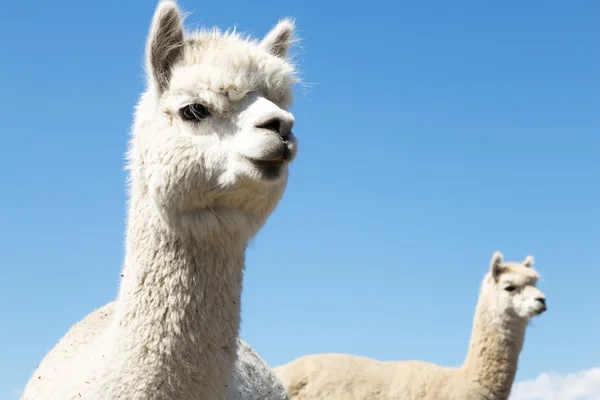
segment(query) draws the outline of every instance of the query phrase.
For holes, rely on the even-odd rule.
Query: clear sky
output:
[[[317,1],[234,0],[223,2],[180,0],[190,25],[230,26],[262,36],[282,17],[295,16],[302,41],[295,52],[306,86],[298,86],[294,111],[300,148],[283,201],[249,249],[244,287],[242,335],[273,367],[310,353],[343,352],[385,360],[422,359],[445,365],[459,365],[465,356],[479,284],[494,250],[501,250],[510,261],[534,255],[550,310],[530,325],[516,381],[532,380],[544,373],[564,375],[600,366],[600,266],[598,262],[600,243],[600,1],[459,2]],[[0,222],[0,399],[12,398],[21,390],[38,363],[73,323],[115,297],[121,268],[126,205],[124,157],[133,107],[143,87],[143,48],[154,6],[154,1],[53,1],[8,1],[1,12],[0,113]]]

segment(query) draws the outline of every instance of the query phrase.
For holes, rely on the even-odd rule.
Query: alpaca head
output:
[[[260,41],[242,37],[235,33],[224,33],[217,30],[196,32],[184,36],[181,13],[173,0],[162,0],[155,10],[146,46],[146,68],[148,87],[137,107],[131,161],[139,167],[139,178],[159,210],[176,217],[204,211],[214,215],[220,211],[244,213],[247,217],[265,219],[273,210],[282,195],[287,182],[288,166],[297,154],[297,141],[292,131],[295,117],[287,110],[292,101],[291,87],[296,81],[294,67],[287,58],[288,49],[293,41],[293,22],[283,19]]]
[[[516,317],[528,319],[541,314],[547,310],[546,297],[536,286],[539,275],[533,268],[533,257],[528,255],[522,263],[510,262],[504,262],[501,252],[495,252],[490,263],[490,269],[484,283],[484,289],[489,300],[488,306],[504,317]]]

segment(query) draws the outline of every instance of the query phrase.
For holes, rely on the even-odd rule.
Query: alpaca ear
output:
[[[534,260],[533,256],[529,255],[528,255],[523,262],[523,265],[530,268],[533,266],[534,262]]]
[[[503,256],[500,252],[496,251],[493,255],[490,264],[490,272],[495,281],[497,281],[502,271],[503,257]]]
[[[171,76],[171,70],[175,62],[181,57],[184,41],[184,36],[182,22],[176,2],[172,0],[161,0],[156,9],[153,17],[149,34],[146,45],[146,67],[148,76],[154,83],[160,94],[168,87]]]
[[[283,19],[264,37],[260,44],[261,47],[274,56],[281,58],[285,58],[289,49],[294,41],[294,35],[295,25],[293,20],[289,19]]]

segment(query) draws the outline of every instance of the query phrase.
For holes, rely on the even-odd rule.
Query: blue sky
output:
[[[445,365],[459,365],[465,356],[479,284],[494,250],[501,250],[509,260],[533,254],[550,310],[530,325],[516,380],[532,380],[542,373],[568,374],[600,366],[600,319],[595,316],[600,305],[598,250],[600,246],[600,56],[598,50],[600,3],[594,1],[478,2],[348,2],[325,1],[205,2],[181,0],[188,24],[230,26],[262,36],[282,17],[295,16],[302,41],[295,51],[306,87],[298,86],[294,111],[300,148],[283,201],[249,249],[244,286],[242,335],[273,367],[310,353],[344,352],[385,360],[422,359]],[[72,324],[116,295],[122,259],[126,204],[124,158],[132,110],[143,85],[143,47],[155,2],[129,1],[83,2],[79,1],[45,2],[25,0],[4,4],[0,24],[3,54],[0,69],[1,194],[0,199],[0,315],[0,399],[9,398],[24,386],[34,368]]]

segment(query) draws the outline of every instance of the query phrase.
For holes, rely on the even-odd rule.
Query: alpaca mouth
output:
[[[537,307],[533,310],[533,314],[536,316],[538,316],[542,314],[547,311],[547,306],[545,305],[541,305],[543,306]]]
[[[547,311],[547,305],[546,307],[545,305],[541,307],[538,311],[538,315],[539,315]]]
[[[277,151],[262,158],[248,157],[246,158],[256,165],[265,166],[278,166],[284,163],[287,163],[291,161],[293,157],[293,153],[291,149],[292,143],[286,140],[283,140],[281,146]]]
[[[293,161],[294,155],[295,145],[293,140],[287,140],[288,138],[281,138],[280,145],[267,154],[265,154],[261,157],[245,157],[253,166],[255,170],[259,173],[261,179],[271,181],[276,180],[280,177],[285,166]]]
[[[284,150],[283,154],[282,159],[287,162],[291,161],[293,154],[291,150],[292,143],[290,141],[286,140],[283,141],[284,145]]]
[[[269,166],[276,167],[281,165],[285,162],[284,161],[283,157],[275,159],[250,159],[251,162],[255,165],[261,167],[265,167]]]

